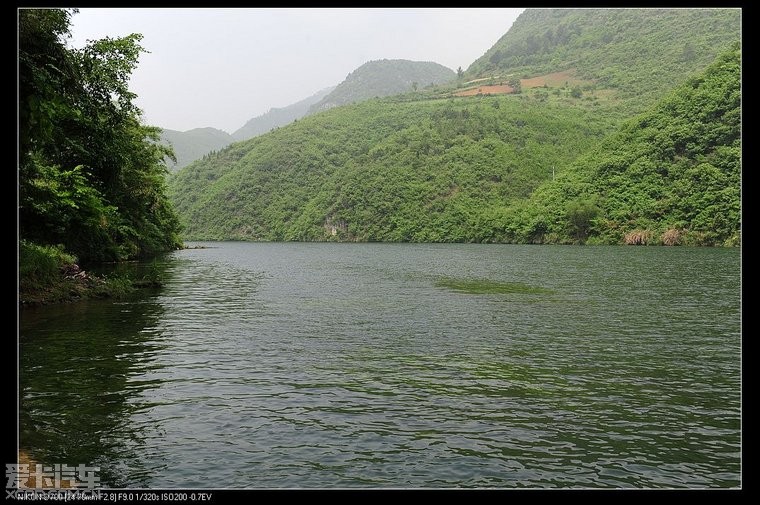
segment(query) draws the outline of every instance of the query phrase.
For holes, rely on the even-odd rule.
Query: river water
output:
[[[402,488],[475,487],[498,488],[708,488],[741,486],[741,383],[740,250],[719,248],[601,247],[432,244],[226,243],[175,252],[157,261],[166,285],[119,300],[102,300],[22,310],[19,335],[20,445],[36,462],[99,465],[101,482],[111,487],[194,488]],[[515,282],[527,289],[494,293],[452,288],[452,282]]]

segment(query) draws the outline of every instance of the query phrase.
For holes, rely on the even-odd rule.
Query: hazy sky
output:
[[[307,97],[326,87],[338,84],[353,70],[368,61],[386,58],[436,62],[455,70],[460,66],[465,69],[486,51],[506,32],[523,9],[406,9],[400,8],[342,9],[129,9],[84,8],[72,18],[72,46],[81,47],[86,40],[140,33],[144,36],[142,44],[151,54],[142,54],[139,66],[132,75],[131,88],[138,95],[137,104],[143,109],[145,121],[153,125],[179,130],[211,126],[231,132],[241,127],[249,119],[267,112],[272,107],[283,107]]]

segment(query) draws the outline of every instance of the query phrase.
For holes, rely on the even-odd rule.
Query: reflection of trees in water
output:
[[[150,475],[150,469],[139,468],[144,460],[138,452],[146,437],[147,425],[136,426],[131,415],[146,406],[142,398],[144,392],[157,385],[144,379],[144,375],[159,366],[154,357],[164,348],[157,337],[156,325],[163,312],[155,291],[142,291],[125,300],[88,301],[26,310],[21,313],[19,364],[20,409],[19,413],[20,445],[36,461],[47,465],[57,463],[99,465],[101,484],[117,488],[127,482],[128,475]],[[113,467],[116,461],[121,468]]]

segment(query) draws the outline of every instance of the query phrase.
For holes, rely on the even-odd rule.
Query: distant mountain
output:
[[[313,113],[375,97],[381,97],[410,92],[432,85],[441,84],[454,79],[457,74],[452,70],[435,62],[418,62],[406,60],[390,60],[384,59],[365,63],[352,72],[328,95],[312,106],[309,113]]]
[[[274,128],[287,125],[295,120],[305,116],[311,106],[318,102],[335,88],[334,86],[322,90],[305,99],[282,108],[272,108],[266,113],[251,119],[242,127],[231,134],[211,127],[197,128],[186,131],[180,131],[164,129],[161,138],[164,143],[172,144],[177,159],[176,163],[168,162],[169,170],[173,172],[178,170],[209,153],[220,149],[236,141],[246,140],[268,132]]]
[[[242,127],[231,134],[214,128],[198,128],[183,132],[165,129],[161,140],[174,146],[177,163],[169,162],[169,168],[173,173],[212,151],[218,150],[234,142],[247,140],[268,132],[277,127],[284,126],[311,113],[370,98],[409,92],[431,85],[451,81],[456,75],[452,70],[433,62],[416,62],[405,60],[379,60],[366,63],[347,76],[345,81],[337,86],[326,88],[305,99],[282,108],[272,108],[265,114],[252,118]]]
[[[231,135],[224,131],[209,127],[197,128],[186,131],[180,131],[164,129],[161,135],[162,142],[170,144],[173,146],[177,160],[176,164],[169,160],[168,165],[170,171],[175,171],[180,169],[206,154],[212,151],[218,150],[230,144],[234,139]]]
[[[250,119],[243,127],[232,133],[232,138],[236,141],[246,140],[270,131],[274,128],[286,125],[306,115],[310,107],[321,100],[336,88],[332,86],[320,91],[305,99],[282,108],[272,108],[265,114]]]

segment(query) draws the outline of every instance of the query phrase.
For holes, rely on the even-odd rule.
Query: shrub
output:
[[[652,232],[648,230],[634,230],[624,235],[624,241],[626,245],[646,245],[650,244],[653,236]]]
[[[663,245],[670,246],[674,246],[681,245],[681,236],[682,232],[676,228],[672,228],[667,230],[662,234],[661,238]]]

